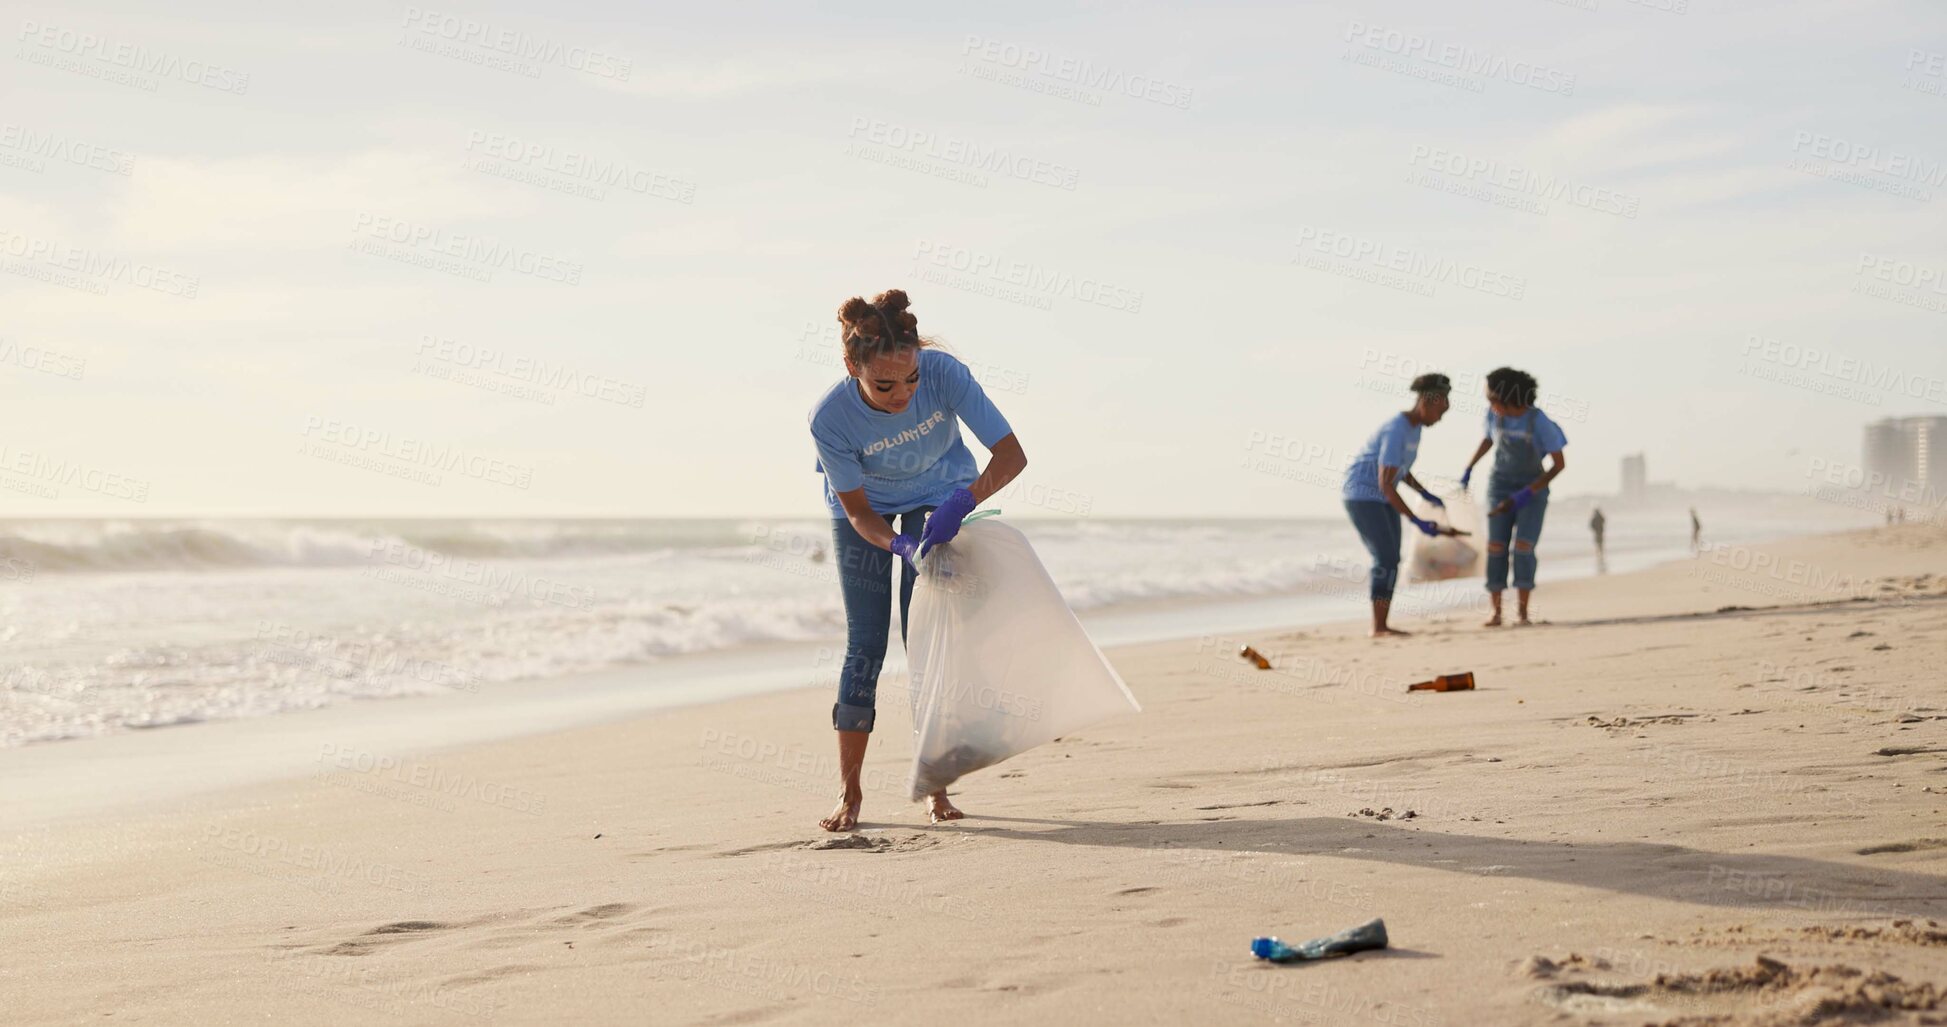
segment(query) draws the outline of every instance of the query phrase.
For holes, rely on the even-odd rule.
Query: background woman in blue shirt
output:
[[[1540,537],[1548,501],[1547,485],[1565,469],[1565,432],[1534,404],[1539,393],[1536,378],[1522,371],[1502,366],[1486,376],[1486,396],[1490,409],[1485,418],[1485,435],[1461,478],[1462,488],[1468,487],[1474,465],[1492,448],[1496,454],[1488,485],[1488,549],[1486,583],[1494,611],[1485,626],[1502,625],[1502,599],[1512,562],[1513,582],[1518,594],[1518,624],[1529,625],[1529,604],[1538,562],[1534,551]],[[1543,455],[1549,457],[1550,467],[1542,469]]]
[[[1398,494],[1400,483],[1415,489],[1428,503],[1439,508],[1445,504],[1421,485],[1410,472],[1417,455],[1422,427],[1438,423],[1449,407],[1450,379],[1438,373],[1418,376],[1410,386],[1417,397],[1414,406],[1383,423],[1348,467],[1342,490],[1345,508],[1373,561],[1368,592],[1372,607],[1372,637],[1403,636],[1409,633],[1391,628],[1387,620],[1398,575],[1402,540],[1401,516],[1429,537],[1443,532],[1436,524],[1415,515]]]
[[[1011,428],[964,364],[919,335],[906,293],[895,288],[869,302],[854,296],[839,309],[847,376],[829,389],[810,412],[810,427],[825,480],[825,499],[833,518],[834,554],[847,620],[847,648],[833,713],[844,792],[833,812],[819,823],[830,832],[855,830],[862,801],[861,768],[875,717],[876,686],[888,644],[893,556],[901,557],[900,594],[902,640],[915,577],[911,560],[955,536],[968,512],[1017,477],[1027,460]],[[935,822],[962,817],[942,790],[929,796],[929,818]],[[992,455],[983,474],[959,434],[963,421]]]

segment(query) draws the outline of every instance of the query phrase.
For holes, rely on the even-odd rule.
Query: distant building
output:
[[[1882,419],[1865,427],[1862,464],[1870,480],[1885,483],[1880,486],[1892,495],[1947,495],[1947,416],[1911,416]]]
[[[1621,498],[1627,501],[1642,501],[1648,498],[1649,491],[1647,478],[1646,459],[1643,453],[1623,456],[1621,467]]]

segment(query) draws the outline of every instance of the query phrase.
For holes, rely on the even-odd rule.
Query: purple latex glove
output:
[[[1427,536],[1439,536],[1440,530],[1436,524],[1429,520],[1414,517],[1410,519],[1414,526]]]
[[[1513,511],[1519,511],[1533,501],[1535,494],[1532,487],[1523,487],[1509,497]]]
[[[1464,471],[1459,480],[1460,487],[1464,491],[1469,488],[1473,467],[1469,466]]]
[[[965,517],[973,511],[977,501],[967,488],[958,488],[926,518],[921,540],[920,558],[924,558],[933,547],[952,540],[958,533]]]
[[[911,533],[897,535],[890,544],[890,551],[902,557],[910,568],[920,547],[920,540]]]
[[[1433,506],[1443,509],[1445,505],[1443,500],[1424,488],[1416,489],[1424,500]]]

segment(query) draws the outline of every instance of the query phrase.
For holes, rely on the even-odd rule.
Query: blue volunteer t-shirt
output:
[[[1013,431],[965,365],[950,354],[923,348],[918,357],[919,380],[912,402],[900,414],[882,412],[866,403],[854,378],[842,378],[815,404],[808,419],[825,481],[825,500],[835,519],[846,516],[836,494],[864,487],[873,511],[883,514],[903,513],[924,506],[937,506],[956,489],[970,485],[978,474],[975,458],[960,437],[959,422],[963,420],[982,444],[990,449]]]
[[[1343,499],[1350,501],[1388,502],[1379,482],[1380,467],[1398,467],[1401,480],[1409,472],[1416,458],[1422,429],[1412,423],[1402,412],[1385,422],[1369,440],[1348,468],[1342,490]]]

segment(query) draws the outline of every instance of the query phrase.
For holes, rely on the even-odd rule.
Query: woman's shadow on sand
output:
[[[1305,817],[1178,822],[1114,822],[1061,820],[969,814],[956,830],[992,837],[1073,845],[1168,850],[1244,851],[1371,860],[1483,877],[1517,877],[1707,906],[1802,910],[1817,913],[1933,918],[1947,916],[1947,877],[1770,854],[1727,854],[1646,842],[1556,842],[1483,837],[1336,817]],[[1041,825],[1043,830],[995,825]]]

